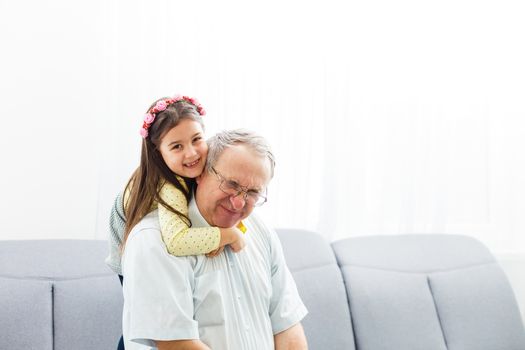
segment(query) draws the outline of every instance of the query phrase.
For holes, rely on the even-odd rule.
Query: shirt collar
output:
[[[193,227],[210,227],[210,226],[201,214],[196,203],[195,196],[195,192],[191,199],[188,206],[188,215]]]

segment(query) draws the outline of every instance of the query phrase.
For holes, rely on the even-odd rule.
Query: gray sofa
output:
[[[478,241],[462,236],[440,235],[373,236],[348,239],[330,244],[315,233],[297,230],[279,230],[288,263],[309,313],[303,322],[310,349],[393,350],[525,350],[525,332],[516,301],[508,281],[489,251]],[[122,294],[118,279],[103,263],[108,248],[105,241],[63,240],[43,240],[39,241],[0,241],[0,349],[78,350],[87,349],[115,349],[121,332]]]

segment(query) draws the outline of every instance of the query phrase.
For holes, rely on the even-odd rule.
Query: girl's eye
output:
[[[177,144],[173,146],[172,149],[173,150],[180,150],[182,149],[182,145],[178,144]]]
[[[201,140],[203,138],[200,136],[196,137],[193,139],[193,142],[197,142]]]

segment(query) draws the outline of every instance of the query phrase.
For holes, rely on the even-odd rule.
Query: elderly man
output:
[[[231,131],[218,134],[210,140],[206,169],[197,180],[197,190],[189,205],[189,215],[193,225],[197,227],[207,226],[232,227],[242,220],[247,229],[245,237],[246,247],[238,253],[232,252],[228,246],[215,258],[200,256],[176,257],[168,254],[162,241],[156,212],[150,213],[133,229],[126,243],[122,264],[124,276],[124,303],[123,326],[126,349],[231,349],[307,349],[306,340],[300,322],[307,312],[299,296],[293,279],[285,263],[281,246],[276,233],[252,213],[254,206],[264,203],[268,184],[273,175],[274,162],[272,154],[263,138],[251,133],[242,131]]]

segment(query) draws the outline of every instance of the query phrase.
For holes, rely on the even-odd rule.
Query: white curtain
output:
[[[320,232],[329,240],[359,235],[410,233],[459,233],[477,237],[499,253],[525,253],[525,82],[524,8],[520,1],[445,1],[433,3],[414,1],[321,2],[316,3],[264,1],[257,4],[237,2],[114,1],[69,2],[64,0],[11,2],[0,0],[0,37],[8,49],[2,58],[0,83],[4,128],[1,147],[5,168],[2,175],[2,225],[6,228],[3,238],[106,238],[109,207],[138,163],[140,139],[138,131],[144,111],[155,98],[180,92],[198,97],[208,111],[206,119],[208,135],[222,129],[241,127],[256,130],[270,140],[277,157],[276,175],[269,188],[269,202],[260,210],[275,226],[304,228]]]

